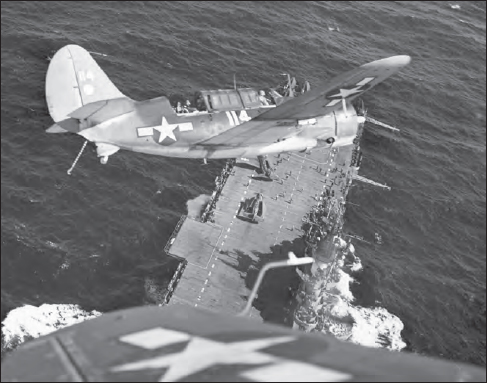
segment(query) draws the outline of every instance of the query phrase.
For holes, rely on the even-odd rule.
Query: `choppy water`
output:
[[[65,174],[84,140],[73,135],[47,135],[43,130],[52,124],[44,99],[44,81],[48,63],[46,57],[69,42],[106,55],[93,56],[122,92],[138,100],[177,93],[189,94],[199,89],[232,87],[235,71],[240,85],[275,84],[283,70],[316,82],[375,59],[397,54],[412,55],[411,65],[364,96],[370,115],[403,129],[398,135],[369,126],[364,134],[362,174],[392,187],[391,193],[354,183],[348,205],[345,229],[369,239],[378,231],[385,242],[381,247],[354,242],[364,268],[356,273],[352,291],[360,306],[382,306],[402,319],[405,326],[403,337],[411,351],[485,365],[486,132],[486,19],[484,2],[461,2],[461,9],[451,9],[447,2],[283,2],[279,3],[165,2],[55,2],[2,2],[1,29],[1,124],[2,320],[8,311],[23,304],[72,303],[101,312],[154,302],[158,286],[163,286],[175,265],[162,256],[162,249],[181,215],[187,213],[187,201],[210,191],[224,161],[214,161],[204,168],[199,161],[164,158],[125,152],[116,153],[106,166],[100,166],[92,147],[83,155],[71,178]],[[338,24],[340,33],[328,30]]]

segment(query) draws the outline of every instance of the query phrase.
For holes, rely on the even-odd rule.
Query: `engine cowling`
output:
[[[355,109],[351,104],[347,104],[346,111],[341,109],[327,116],[325,116],[319,119],[320,125],[320,133],[317,138],[318,142],[318,146],[331,146],[329,145],[342,146],[352,144],[357,134],[359,124],[362,122]]]

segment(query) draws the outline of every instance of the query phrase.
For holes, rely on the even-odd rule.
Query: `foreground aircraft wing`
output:
[[[207,140],[201,143],[208,145],[220,145],[237,146],[249,144],[271,143],[293,128],[297,119],[308,119],[329,114],[343,107],[343,99],[347,103],[386,79],[398,71],[410,62],[410,56],[400,55],[374,61],[342,74],[326,83],[319,84],[305,94],[290,100],[283,104],[269,110],[250,121],[246,122]]]
[[[2,359],[1,382],[109,381],[148,382],[152,381],[175,382],[179,381],[234,382],[256,381],[273,382],[408,381],[486,381],[485,369],[466,364],[415,355],[405,352],[397,352],[361,346],[338,340],[329,335],[294,331],[283,326],[264,324],[257,320],[220,314],[180,304],[164,307],[148,306],[108,313],[25,343]]]
[[[120,92],[92,57],[88,51],[77,45],[67,45],[57,51],[52,58],[49,65],[46,77],[46,99],[50,114],[54,121],[57,122],[67,119],[70,113],[88,104],[111,99],[126,98],[126,96]]]

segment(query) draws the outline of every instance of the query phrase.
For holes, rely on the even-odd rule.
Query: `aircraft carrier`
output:
[[[264,286],[269,278],[289,291],[291,324],[286,318],[282,321],[308,331],[323,327],[323,320],[319,320],[328,281],[334,277],[334,270],[342,259],[353,257],[351,238],[343,235],[342,230],[347,195],[353,179],[367,180],[357,175],[362,156],[359,146],[364,124],[360,124],[357,136],[352,145],[333,148],[319,148],[299,153],[286,153],[268,156],[267,161],[273,172],[272,178],[265,176],[257,160],[242,158],[227,161],[225,167],[215,181],[216,187],[206,207],[200,217],[182,216],[165,248],[166,254],[181,261],[168,287],[165,304],[183,303],[233,315],[240,313],[245,307],[259,270],[268,262],[287,259],[289,251],[293,251],[297,257],[312,256],[315,260],[314,264],[291,269],[297,283],[289,287],[289,270],[286,278],[281,270],[269,271],[264,278]],[[242,214],[246,204],[260,194],[265,207],[258,218],[253,220]],[[266,302],[259,301],[263,289],[261,285],[258,298],[254,301],[249,316],[261,320],[268,318],[261,313],[266,309]]]

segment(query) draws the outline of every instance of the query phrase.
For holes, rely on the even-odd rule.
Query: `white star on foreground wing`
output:
[[[274,356],[256,351],[257,350],[279,344],[293,341],[296,338],[289,336],[281,337],[261,339],[229,343],[219,342],[197,337],[193,337],[188,343],[186,348],[182,352],[152,358],[140,361],[117,366],[111,370],[115,372],[139,370],[153,368],[162,368],[167,367],[168,369],[160,380],[163,382],[175,381],[198,372],[214,365],[223,364],[245,364],[258,365],[277,361]]]
[[[328,96],[329,98],[334,97],[338,97],[345,98],[353,94],[361,92],[360,88],[361,90],[362,85],[358,86],[357,86],[351,89],[344,89],[340,88],[339,93],[332,95]]]

